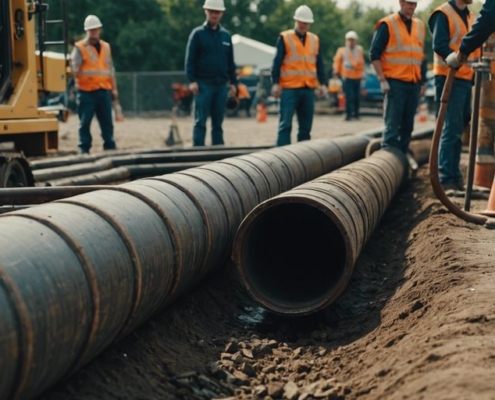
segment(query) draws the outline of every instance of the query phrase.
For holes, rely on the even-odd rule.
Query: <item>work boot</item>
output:
[[[441,186],[443,190],[447,196],[453,196],[460,191],[456,183],[442,183]]]

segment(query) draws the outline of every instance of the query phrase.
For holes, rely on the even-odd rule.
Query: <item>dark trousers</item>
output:
[[[361,79],[350,79],[346,78],[343,83],[343,87],[344,93],[346,97],[346,116],[348,119],[353,118],[359,118],[360,97]]]
[[[277,146],[283,146],[291,143],[291,139],[292,123],[294,112],[298,113],[297,114],[299,128],[297,137],[297,141],[310,140],[310,133],[312,126],[314,110],[314,106],[315,96],[314,89],[306,88],[298,89],[283,89],[281,94],[280,103],[280,116],[277,142]]]
[[[79,91],[77,95],[78,113],[80,122],[79,127],[79,148],[82,153],[89,153],[92,143],[92,137],[90,131],[91,122],[95,114],[99,123],[104,144],[103,146],[104,150],[110,150],[116,148],[113,136],[114,130],[112,112],[112,101],[110,91],[106,90],[99,90],[95,91]]]
[[[195,97],[195,122],[193,130],[193,146],[205,146],[207,116],[211,116],[211,141],[212,145],[224,145],[222,122],[224,118],[228,93],[228,88],[226,84],[220,85],[214,85],[199,83],[199,92]]]
[[[472,82],[460,79],[455,79],[452,87],[439,147],[439,177],[442,184],[462,182],[462,174],[460,168],[460,162],[462,147],[462,135],[465,124],[469,120],[471,112]],[[436,101],[438,108],[446,79],[446,76],[435,76]]]
[[[414,128],[414,120],[419,101],[419,83],[411,83],[392,79],[388,80],[391,90],[385,97],[384,110],[385,131],[383,135],[382,147],[394,147],[399,149],[406,153],[409,147],[412,132]]]

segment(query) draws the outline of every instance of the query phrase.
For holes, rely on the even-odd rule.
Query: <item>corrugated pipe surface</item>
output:
[[[238,230],[234,244],[233,259],[240,273],[241,279],[251,296],[261,305],[272,312],[285,315],[303,315],[315,312],[329,305],[340,295],[347,285],[357,258],[404,179],[407,172],[407,161],[401,151],[379,150],[370,157],[328,174],[264,202],[254,209],[245,219]]]
[[[2,215],[0,223],[0,399],[32,399],[60,379],[85,364],[112,343],[128,334],[226,260],[229,256],[235,233],[243,218],[260,202],[362,157],[369,139],[361,135],[331,140],[317,140],[220,161],[179,173],[137,181]]]

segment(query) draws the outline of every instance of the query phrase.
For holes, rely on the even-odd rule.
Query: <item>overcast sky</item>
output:
[[[376,6],[380,6],[388,11],[388,10],[393,9],[393,11],[399,10],[399,0],[360,0],[359,2],[364,5]],[[429,0],[421,0],[418,4],[417,10],[419,11],[428,6],[430,2]],[[338,5],[342,7],[346,7],[352,0],[337,0]]]

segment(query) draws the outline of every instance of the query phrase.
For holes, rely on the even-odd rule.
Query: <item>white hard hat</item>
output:
[[[100,20],[97,16],[93,15],[88,15],[85,20],[84,23],[84,30],[87,31],[92,29],[101,28],[102,26],[102,24]]]
[[[314,22],[314,18],[313,13],[309,7],[305,5],[302,5],[297,8],[294,15],[294,20],[307,23],[312,23]]]
[[[213,10],[216,11],[225,11],[226,7],[225,9],[224,1],[222,0],[205,0],[205,2],[203,6],[203,9]]]
[[[358,36],[356,32],[354,31],[350,31],[346,33],[345,38],[346,39],[351,39],[358,40]]]

